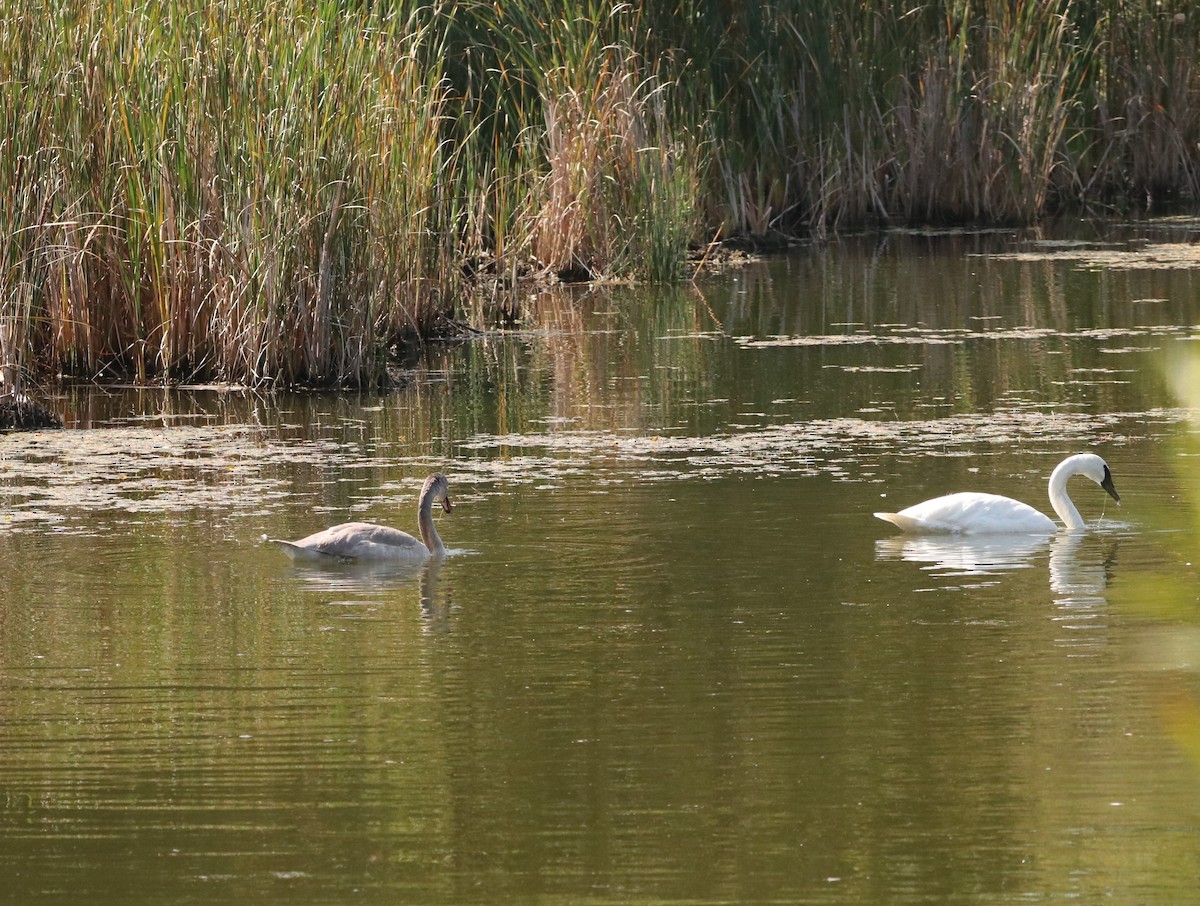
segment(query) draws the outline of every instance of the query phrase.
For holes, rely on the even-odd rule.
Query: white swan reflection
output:
[[[902,535],[876,540],[876,560],[899,560],[920,564],[923,568],[945,576],[966,575],[992,575],[1005,571],[1032,567],[1034,558],[1046,548],[1049,540],[1046,536],[1028,535],[996,534],[992,535]]]
[[[1070,651],[1073,656],[1084,656],[1102,651],[1108,644],[1108,581],[1110,568],[1115,559],[1119,539],[1111,536],[1088,537],[1077,533],[1064,533],[1054,540],[1049,557],[1049,577],[1055,611],[1054,619],[1060,631],[1055,644]]]
[[[1110,563],[1114,555],[1116,539],[1070,531],[1061,531],[1052,536],[1004,535],[913,535],[890,537],[876,541],[876,560],[898,560],[919,564],[922,569],[943,577],[996,575],[1007,571],[1037,567],[1048,550],[1048,585],[1059,607],[1094,607],[1105,603]]]
[[[1079,557],[1079,550],[1085,536],[1079,533],[1065,532],[1056,537],[1051,545],[1049,561],[1050,587],[1056,595],[1071,598],[1093,598],[1103,596],[1107,589],[1108,576],[1106,561]]]

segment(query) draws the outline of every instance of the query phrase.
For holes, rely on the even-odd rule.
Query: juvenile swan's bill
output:
[[[337,525],[294,542],[269,538],[265,539],[281,547],[291,559],[312,561],[353,560],[420,562],[432,557],[441,558],[446,551],[435,525],[432,514],[433,503],[439,502],[447,514],[453,507],[449,495],[447,478],[440,472],[426,478],[418,502],[418,525],[422,540],[400,530],[375,524],[354,522]]]
[[[1053,520],[1027,504],[999,495],[971,492],[961,492],[931,499],[894,513],[874,513],[877,517],[908,533],[949,534],[1021,533],[1030,534],[1051,534],[1060,528]],[[1082,475],[1096,482],[1119,504],[1120,498],[1115,488],[1109,466],[1096,454],[1084,453],[1068,457],[1055,468],[1049,480],[1049,496],[1053,509],[1070,531],[1086,529],[1086,523],[1066,492],[1067,479],[1075,475]]]

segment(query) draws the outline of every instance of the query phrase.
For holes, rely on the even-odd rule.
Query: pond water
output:
[[[71,430],[0,437],[0,865],[8,902],[483,903],[695,903],[1194,902],[1200,867],[1200,626],[1194,558],[1200,529],[1200,373],[1193,358],[1200,312],[1199,223],[1166,220],[1051,242],[1027,233],[908,234],[850,238],[669,290],[548,291],[529,299],[528,329],[425,350],[409,385],[384,395],[258,393],[212,389],[67,389],[55,400]],[[1045,478],[1067,452],[1099,451],[1112,467],[1122,506],[1081,477],[1070,488],[1093,531],[1044,539],[907,539],[870,515],[955,489],[1003,492],[1047,510]],[[298,537],[335,522],[368,519],[414,530],[416,491],[431,470],[449,474],[457,508],[436,518],[452,556],[411,570],[295,566],[259,536]]]

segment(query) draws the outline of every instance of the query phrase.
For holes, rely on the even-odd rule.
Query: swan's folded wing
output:
[[[390,557],[410,555],[421,556],[428,553],[425,545],[408,533],[389,527],[366,523],[345,523],[314,534],[295,542],[293,546],[328,556],[346,558],[373,558],[385,553]]]
[[[875,514],[906,532],[922,533],[997,534],[1011,533],[1032,534],[1055,532],[1056,527],[1054,522],[1034,508],[1013,499],[986,493],[960,492],[925,501],[907,508],[896,514]]]

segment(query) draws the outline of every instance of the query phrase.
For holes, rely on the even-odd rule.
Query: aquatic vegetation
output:
[[[1175,270],[1200,268],[1200,252],[1195,245],[1178,243],[1154,243],[1136,249],[1118,248],[1063,248],[1037,249],[1008,253],[999,253],[989,256],[1021,261],[1065,261],[1077,263],[1082,267],[1101,270],[1144,269],[1166,269]]]
[[[1183,326],[1162,325],[1142,327],[1092,329],[1064,331],[1046,327],[1031,327],[999,328],[991,330],[943,329],[903,329],[886,332],[857,330],[842,334],[779,336],[760,338],[740,336],[732,338],[739,346],[750,349],[784,347],[829,347],[867,345],[932,346],[954,345],[971,340],[1031,340],[1073,336],[1100,338],[1180,337],[1192,335],[1192,328]],[[856,370],[867,370],[860,366]]]
[[[712,238],[874,222],[1031,222],[1050,210],[1119,197],[1196,197],[1200,129],[1194,17],[1162,6],[949,0],[915,7],[795,0],[731,11],[687,0],[667,4],[420,2],[321,4],[118,0],[0,2],[0,267],[0,361],[4,368],[102,379],[235,381],[250,384],[376,384],[385,379],[388,350],[467,320],[517,317],[522,282],[532,278],[684,280],[689,246]]]
[[[0,158],[0,187],[20,203],[3,211],[3,323],[24,325],[6,332],[5,358],[89,376],[131,375],[139,381],[203,376],[252,382],[364,382],[377,377],[379,349],[413,324],[427,323],[445,307],[441,294],[455,291],[458,259],[450,255],[452,210],[442,196],[449,151],[438,135],[447,88],[419,55],[432,36],[419,15],[363,17],[356,28],[345,28],[336,9],[233,3],[219,9],[187,2],[146,4],[115,2],[97,4],[24,3],[0,17],[4,145]]]
[[[0,396],[0,431],[63,427],[63,420],[55,411],[23,394],[14,393]]]

